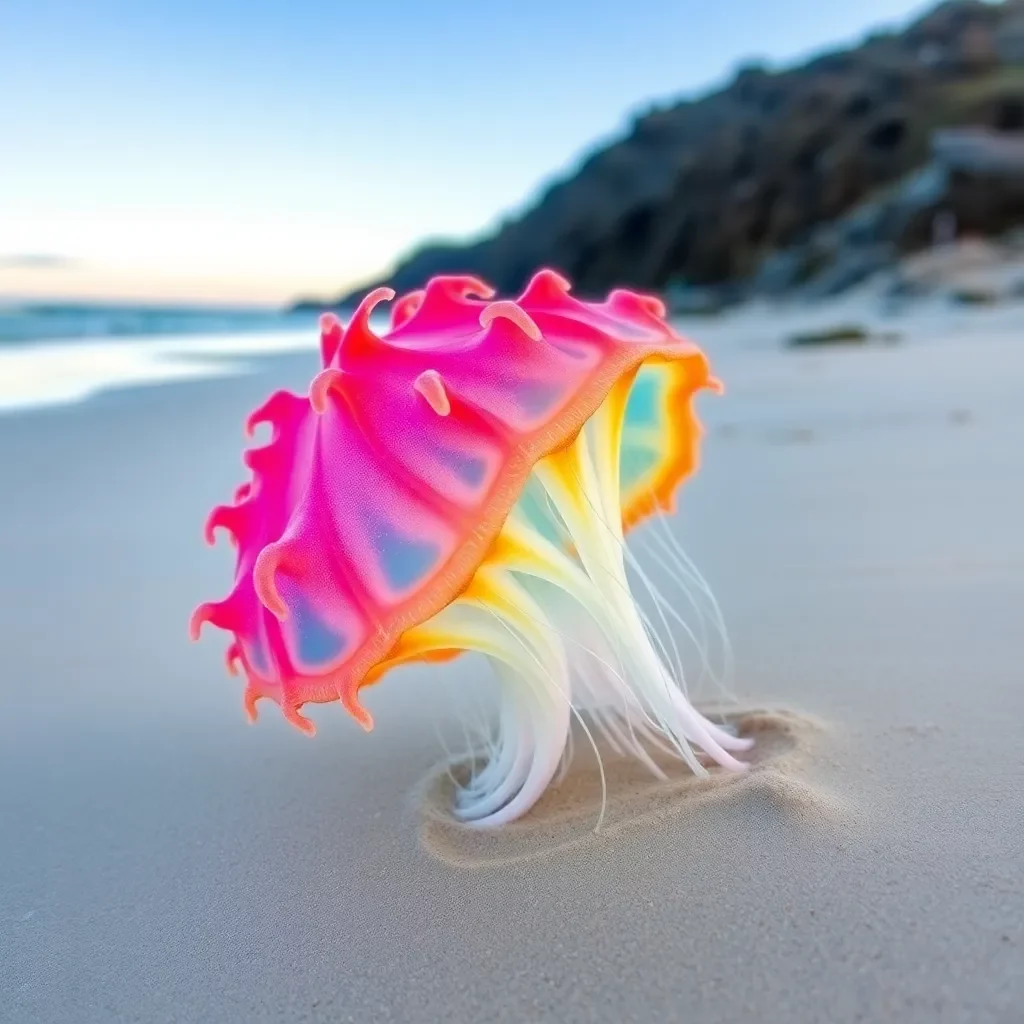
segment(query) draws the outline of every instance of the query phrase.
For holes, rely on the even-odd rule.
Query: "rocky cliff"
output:
[[[951,0],[896,34],[874,34],[854,49],[823,54],[805,65],[779,71],[753,65],[742,68],[727,87],[710,95],[652,109],[636,119],[625,138],[591,155],[574,175],[556,183],[522,216],[470,245],[425,246],[402,261],[388,277],[343,297],[342,304],[357,300],[369,287],[386,282],[400,291],[418,287],[433,273],[479,273],[504,291],[519,289],[539,265],[553,266],[570,276],[581,293],[597,293],[619,284],[645,288],[783,289],[831,271],[841,285],[850,231],[868,269],[883,250],[908,251],[928,244],[939,212],[960,232],[992,233],[1024,221],[1024,173],[1011,161],[1024,131],[1024,0],[984,3],[977,0]],[[996,139],[995,171],[983,154],[975,167],[946,129],[982,129],[974,138]]]

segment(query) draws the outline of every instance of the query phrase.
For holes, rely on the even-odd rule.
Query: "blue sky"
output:
[[[742,60],[757,57],[786,62],[828,45],[852,41],[874,26],[900,23],[923,7],[903,0],[717,0],[605,0],[522,0],[518,3],[410,0],[245,0],[0,0],[0,294],[279,302],[297,293],[330,292],[377,273],[423,237],[470,235],[524,204],[544,181],[569,168],[591,145],[616,133],[637,106],[718,83]],[[58,256],[74,262],[21,266],[20,255]]]

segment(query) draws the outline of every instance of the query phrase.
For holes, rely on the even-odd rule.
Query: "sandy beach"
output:
[[[754,770],[741,781],[694,785],[681,767],[670,784],[655,784],[610,763],[607,823],[597,833],[594,765],[586,755],[532,816],[503,834],[467,834],[444,820],[443,745],[447,696],[482,687],[475,661],[399,671],[365,696],[377,726],[368,736],[335,705],[311,708],[318,736],[303,737],[266,704],[255,727],[245,723],[239,681],[224,675],[222,637],[187,642],[191,607],[228,589],[231,549],[202,544],[205,513],[242,479],[242,419],[275,386],[306,387],[314,354],[268,356],[251,375],[108,392],[81,404],[0,416],[0,831],[0,1021],[22,1024],[201,1021],[508,1022],[784,1021],[1017,1022],[1024,997],[1024,750],[1018,724],[1024,719],[1024,403],[1024,306],[1011,311],[907,315],[890,325],[898,340],[787,352],[781,324],[759,315],[686,325],[707,350],[728,393],[702,400],[704,463],[670,525],[718,598],[733,646],[733,721],[758,739]]]

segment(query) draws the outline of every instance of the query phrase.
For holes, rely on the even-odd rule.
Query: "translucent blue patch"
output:
[[[431,572],[440,558],[440,548],[435,544],[403,536],[384,520],[372,523],[371,535],[380,558],[380,566],[390,587],[397,591],[403,591],[417,584]]]
[[[630,391],[625,414],[625,428],[653,426],[657,423],[663,380],[661,375],[655,371],[642,369],[637,375]]]
[[[294,626],[298,647],[297,653],[300,661],[307,665],[321,665],[335,661],[342,655],[347,644],[346,637],[327,626],[305,598],[300,595],[293,595],[288,603],[290,613],[294,620]]]
[[[526,381],[518,384],[515,390],[516,399],[518,404],[529,417],[537,417],[545,414],[560,402],[562,391],[558,386],[540,381]]]
[[[488,467],[484,459],[444,448],[440,448],[435,452],[439,460],[453,470],[462,482],[471,487],[479,487],[484,481]]]
[[[659,461],[657,452],[651,449],[637,446],[623,446],[620,464],[620,480],[622,488],[629,488],[638,480],[653,471]]]

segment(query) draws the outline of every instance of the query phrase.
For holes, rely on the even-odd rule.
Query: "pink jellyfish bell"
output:
[[[194,638],[205,621],[233,633],[228,667],[240,663],[246,676],[245,707],[253,719],[259,699],[276,701],[289,721],[309,734],[315,727],[300,711],[305,703],[339,701],[367,731],[373,726],[358,693],[400,663],[441,660],[463,651],[481,652],[493,664],[501,687],[500,713],[487,762],[457,790],[454,814],[469,825],[492,826],[515,820],[537,803],[571,750],[571,718],[586,711],[609,739],[661,774],[646,745],[668,747],[695,772],[704,775],[706,760],[735,771],[746,767],[734,754],[750,746],[695,710],[654,644],[627,577],[624,531],[651,514],[672,509],[675,491],[696,464],[700,431],[691,405],[698,389],[714,386],[704,354],[672,330],[657,299],[619,290],[600,303],[580,302],[558,274],[544,269],[517,299],[492,301],[493,289],[471,277],[439,277],[393,304],[390,330],[380,337],[369,326],[371,310],[394,293],[382,287],[366,297],[345,329],[334,316],[322,319],[322,368],[305,397],[279,390],[248,421],[274,425],[271,443],[245,453],[253,479],[210,515],[206,535],[225,527],[238,545],[234,588],[222,602],[202,604],[191,619]]]

